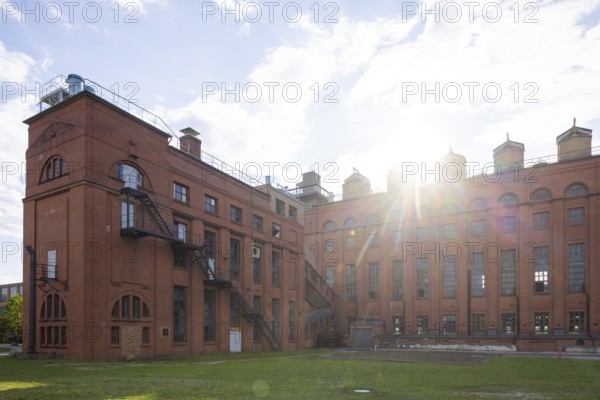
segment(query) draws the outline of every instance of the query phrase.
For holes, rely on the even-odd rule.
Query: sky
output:
[[[450,148],[482,168],[493,160],[491,152],[507,138],[525,144],[525,159],[536,159],[556,153],[556,137],[574,124],[594,130],[593,147],[600,144],[600,0],[506,1],[319,1],[247,1],[102,0],[96,1],[0,2],[0,157],[2,177],[0,196],[0,284],[22,281],[22,200],[24,196],[24,158],[27,145],[27,126],[21,122],[38,111],[39,87],[59,75],[75,73],[112,91],[161,117],[174,132],[189,126],[202,133],[203,150],[263,180],[269,174],[281,186],[295,187],[304,171],[317,171],[322,177],[322,186],[340,195],[342,182],[356,169],[369,178],[375,191],[385,191],[387,171],[398,165],[416,165],[421,170],[430,169]]]

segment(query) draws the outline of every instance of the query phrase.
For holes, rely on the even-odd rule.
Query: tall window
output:
[[[333,288],[335,284],[335,267],[333,266],[328,266],[326,267],[325,268],[325,274],[326,282],[328,287]]]
[[[280,199],[276,199],[276,213],[282,216],[285,216],[285,203],[281,200]]]
[[[121,201],[121,229],[133,228],[135,226],[134,215],[134,205],[125,201]]]
[[[272,236],[275,238],[280,239],[281,237],[281,225],[280,225],[276,223],[272,223]]]
[[[213,231],[204,230],[204,253],[208,261],[209,268],[210,268],[213,275],[216,274],[216,266],[215,257],[217,248],[216,243],[216,235]]]
[[[117,178],[124,182],[124,187],[127,188],[137,189],[139,185],[142,186],[142,175],[138,169],[128,164],[122,163],[117,165]]]
[[[512,295],[516,295],[515,290],[516,292],[516,253],[514,249],[510,249],[506,250],[501,250],[501,294],[510,296]]]
[[[345,239],[345,249],[348,250],[354,250],[356,247],[356,237],[354,236],[347,236]]]
[[[272,254],[272,286],[275,287],[279,287],[280,285],[281,273],[281,255],[278,251],[273,251]]]
[[[374,232],[370,232],[372,233],[369,233],[367,239],[368,247],[370,248],[374,248],[379,247],[379,243],[378,234]]]
[[[346,301],[349,302],[356,302],[356,269],[354,264],[347,264],[346,267],[346,283],[345,287]]]
[[[450,240],[455,238],[456,236],[456,225],[454,224],[445,224],[443,225],[442,226],[442,239],[445,240]]]
[[[186,342],[186,323],[187,319],[186,312],[186,288],[181,286],[174,286],[173,295],[173,339],[174,343],[182,343]]]
[[[516,334],[517,320],[517,314],[515,313],[503,313],[501,314],[502,324],[502,332],[505,334]]]
[[[392,291],[391,296],[392,300],[403,300],[403,265],[401,260],[392,260],[391,264],[392,268],[392,283],[391,281]]]
[[[444,298],[456,298],[456,263],[454,259],[448,259],[444,256],[443,267],[443,294]]]
[[[67,174],[67,171],[65,167],[65,162],[62,158],[58,157],[52,157],[47,163],[44,170],[44,175],[43,180],[45,181],[58,178]]]
[[[43,301],[40,313],[40,345],[44,347],[66,347],[68,336],[67,316],[65,304],[62,298],[57,294],[48,294]]]
[[[253,215],[252,222],[252,229],[259,232],[263,232],[263,218],[257,215]]]
[[[471,236],[483,236],[484,232],[484,220],[475,220],[470,222],[470,232]]]
[[[471,329],[472,327],[471,333],[475,335],[480,335],[484,333],[485,331],[485,314],[472,314],[471,317]]]
[[[241,309],[240,305],[235,296],[231,292],[230,297],[230,323],[231,327],[240,327],[241,325]]]
[[[545,229],[549,228],[549,212],[545,211],[547,212],[542,212],[534,213],[533,216],[533,229],[537,230],[540,229]]]
[[[417,258],[416,263],[417,273],[416,280],[417,298],[427,298],[429,293],[428,294],[429,288],[428,283],[428,262],[427,258]]]
[[[534,257],[534,289],[536,293],[549,293],[549,246],[541,246],[539,247],[535,247],[533,255]]]
[[[485,295],[485,284],[484,261],[483,252],[472,252],[471,273],[471,295],[474,297],[481,297]]]
[[[296,221],[297,219],[297,208],[294,207],[290,205],[288,208],[288,218],[293,221]]]
[[[569,312],[569,334],[579,334],[585,332],[585,312]]]
[[[418,227],[416,230],[416,241],[418,242],[422,242],[427,240],[427,228],[425,227]]]
[[[443,334],[446,335],[451,334],[455,334],[456,332],[456,314],[445,314],[443,317]]]
[[[428,329],[428,315],[418,315],[416,316],[417,330],[417,334],[421,335],[425,335],[427,333]]]
[[[204,204],[204,211],[205,211],[212,214],[217,215],[218,209],[218,200],[215,198],[211,196],[207,195],[205,195]]]
[[[392,230],[391,233],[391,245],[393,246],[397,246],[401,244],[403,239],[402,230],[398,229],[399,230]]]
[[[537,334],[545,334],[549,333],[549,313],[547,312],[538,312],[534,313],[534,332]]]
[[[585,223],[585,211],[584,207],[578,207],[576,208],[569,208],[567,212],[567,215],[568,225],[581,225]]]
[[[176,201],[183,203],[188,204],[188,199],[189,187],[186,186],[176,182],[174,182],[173,189],[173,199]]]
[[[205,289],[204,294],[204,322],[203,324],[204,342],[216,342],[216,325],[216,292],[213,290],[209,290]]]
[[[231,206],[230,213],[230,217],[232,222],[239,224],[243,223],[242,222],[242,209],[238,207],[234,206]]]
[[[372,262],[368,264],[368,298],[371,302],[379,299],[379,267],[377,262]]]
[[[57,256],[57,251],[55,250],[49,250],[47,253],[47,265],[46,274],[45,278],[50,279],[56,279]]]
[[[175,222],[174,227],[176,237],[184,242],[186,242],[187,236],[187,226],[185,223],[179,222]]]
[[[261,256],[262,250],[260,247],[256,247],[261,250],[258,250],[258,254],[254,255],[253,256],[253,267],[252,269],[253,283],[258,284],[262,283],[262,261]]]
[[[298,337],[298,330],[296,324],[296,305],[295,301],[289,300],[288,305],[288,324],[287,328],[288,340],[291,342],[295,342]]]
[[[569,292],[584,292],[584,274],[585,246],[582,242],[578,244],[568,244],[568,276]]]
[[[271,305],[271,309],[272,333],[273,337],[279,337],[279,328],[281,317],[280,318],[281,313],[280,306],[280,299],[274,298],[272,298]]]
[[[240,273],[240,241],[236,239],[230,239],[230,277],[233,279],[239,279]]]
[[[512,233],[516,232],[516,216],[513,215],[511,216],[500,217],[500,232],[503,233]]]

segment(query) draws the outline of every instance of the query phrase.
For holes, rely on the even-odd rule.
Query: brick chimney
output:
[[[199,159],[201,158],[201,140],[196,137],[200,135],[200,133],[189,127],[179,131],[185,134],[179,138],[179,146],[180,150],[190,155]]]

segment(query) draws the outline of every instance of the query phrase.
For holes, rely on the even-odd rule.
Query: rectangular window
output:
[[[142,345],[149,345],[150,343],[150,328],[148,327],[143,327],[142,330]]]
[[[516,251],[513,249],[509,249],[507,250],[501,250],[501,294],[507,296],[516,295]]]
[[[230,261],[230,275],[231,279],[239,279],[240,275],[240,241],[236,239],[230,239],[230,249],[229,253]]]
[[[182,249],[173,248],[173,263],[174,267],[181,268],[187,268],[187,254],[186,250]]]
[[[456,315],[454,314],[445,314],[443,317],[443,333],[444,335],[451,334],[455,334],[456,332]]]
[[[274,298],[272,298],[271,307],[272,336],[275,337],[279,337],[279,327],[281,318],[280,317],[280,299]]]
[[[533,214],[533,228],[534,230],[545,229],[549,228],[549,212],[539,212]]]
[[[379,299],[379,268],[377,262],[372,262],[368,264],[368,299],[371,301],[375,301]]]
[[[404,331],[404,320],[403,316],[392,316],[392,322],[393,334],[398,335]]]
[[[205,195],[204,206],[204,211],[205,211],[212,214],[217,215],[218,209],[218,203],[217,199],[208,195]]]
[[[476,220],[470,222],[470,232],[471,236],[482,236],[484,235],[485,227],[484,220]]]
[[[585,270],[584,266],[585,256],[585,246],[582,242],[578,244],[568,244],[568,274],[569,292],[584,292],[584,282]]]
[[[456,262],[453,260],[447,259],[444,256],[443,267],[443,294],[444,298],[456,298]]]
[[[272,286],[275,287],[280,287],[281,271],[281,255],[278,251],[273,251],[272,254],[272,275],[271,273],[272,281]]]
[[[539,334],[548,334],[549,332],[549,313],[547,312],[537,312],[539,313],[534,313],[534,333]]]
[[[454,224],[445,224],[443,225],[442,226],[442,239],[445,240],[450,240],[455,238],[456,236],[456,225]]]
[[[502,332],[505,334],[516,334],[517,320],[517,314],[515,313],[503,313],[501,314],[502,322]]]
[[[354,236],[349,236],[345,237],[345,249],[348,250],[354,250],[356,247],[356,237]]]
[[[328,287],[333,288],[335,283],[335,267],[333,266],[328,266],[326,267],[325,268],[325,274],[326,282]]]
[[[57,250],[49,250],[47,254],[47,271],[46,278],[49,279],[56,279],[57,254]]]
[[[416,241],[419,242],[423,242],[427,240],[427,228],[425,227],[418,227],[416,230]]]
[[[204,243],[203,245],[204,249],[204,253],[207,259],[209,267],[214,277],[216,273],[216,252],[217,248],[216,243],[216,233],[206,230],[204,232]]]
[[[263,218],[257,215],[253,215],[252,222],[252,229],[259,232],[263,232]]]
[[[475,335],[480,335],[484,333],[485,331],[485,314],[472,314],[471,317],[471,323],[472,329],[471,333]]]
[[[285,216],[285,204],[282,200],[278,199],[276,199],[276,212],[278,215]]]
[[[569,312],[569,334],[580,334],[585,332],[585,312]]]
[[[261,258],[262,248],[261,248],[257,246],[255,247],[260,250],[258,250],[258,256],[253,256],[253,266],[252,270],[253,278],[253,283],[258,284],[262,283],[262,263]]]
[[[485,296],[485,284],[484,261],[483,252],[476,252],[472,253],[471,270],[471,296],[476,297],[480,297]]]
[[[276,223],[272,223],[272,236],[275,238],[280,239],[281,237],[281,227],[280,225]]]
[[[242,224],[242,209],[235,206],[231,206],[230,213],[230,217],[232,222],[239,224]]]
[[[375,248],[379,247],[379,243],[378,234],[373,232],[371,234],[370,232],[367,239],[368,247],[371,248]]]
[[[121,204],[121,229],[133,228],[135,226],[134,215],[134,205],[128,202],[122,201]]]
[[[177,238],[184,242],[186,242],[187,238],[187,225],[184,223],[179,222],[175,222],[174,225],[175,234]]]
[[[204,322],[203,324],[204,342],[216,342],[216,293],[214,290],[204,290]]]
[[[393,300],[403,300],[403,265],[401,260],[392,260],[391,264],[392,268],[392,281],[391,285],[392,289],[391,298]]]
[[[111,345],[114,346],[118,346],[120,345],[120,341],[119,328],[118,326],[112,326],[111,329]]]
[[[355,265],[349,263],[346,267],[346,285],[345,289],[346,301],[352,303],[356,301],[356,270]]]
[[[236,298],[233,294],[230,294],[230,323],[231,327],[239,328],[241,325],[241,310],[240,305]]]
[[[428,315],[418,315],[416,316],[417,328],[417,334],[422,335],[426,334],[428,330]]]
[[[297,209],[294,207],[290,205],[288,209],[288,216],[290,220],[295,221],[297,220]]]
[[[186,312],[186,288],[181,286],[174,286],[173,295],[173,339],[174,343],[182,343],[186,342],[186,319],[187,321]]]
[[[534,289],[535,293],[549,293],[549,246],[541,246],[539,247],[535,247],[533,252],[534,260]]]
[[[584,207],[580,207],[576,208],[570,208],[567,213],[568,225],[580,225],[585,223],[585,212]]]
[[[173,199],[176,201],[183,203],[188,204],[188,197],[189,189],[187,186],[174,182],[173,189]]]
[[[511,216],[500,217],[500,232],[503,233],[512,233],[516,232],[516,216],[513,215]]]
[[[3,287],[1,290],[1,294],[0,301],[2,302],[6,302],[8,299],[8,289],[7,287]]]
[[[399,246],[402,242],[403,239],[402,230],[395,230],[391,231],[391,245],[394,246]]]
[[[257,295],[254,295],[253,298],[253,313],[256,314],[261,314],[262,310],[262,303],[261,296]]]
[[[428,262],[427,258],[417,258],[416,263],[417,272],[416,283],[416,287],[417,291],[416,296],[421,299],[428,297]]]
[[[292,342],[296,341],[298,337],[298,329],[296,325],[296,305],[295,301],[290,300],[288,310],[288,325],[287,329],[288,339],[291,343]]]

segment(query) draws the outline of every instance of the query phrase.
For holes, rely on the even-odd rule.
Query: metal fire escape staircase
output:
[[[181,238],[174,234],[160,213],[156,204],[150,197],[149,193],[126,187],[121,190],[121,200],[129,204],[139,204],[141,208],[138,218],[134,218],[130,221],[129,212],[126,213],[126,223],[122,215],[121,235],[136,238],[151,236],[167,240],[174,249],[180,249],[191,251],[193,258],[190,264],[198,263],[205,277],[205,284],[213,285],[228,289],[232,296],[239,305],[244,316],[247,320],[253,322],[260,330],[274,349],[280,349],[280,343],[271,323],[263,317],[259,310],[254,309],[251,296],[245,294],[240,280],[230,280],[226,275],[224,270],[215,270],[214,265],[210,264],[205,253],[205,246],[200,243],[195,243],[187,238]],[[145,210],[150,215],[157,226],[149,229],[145,220]]]

